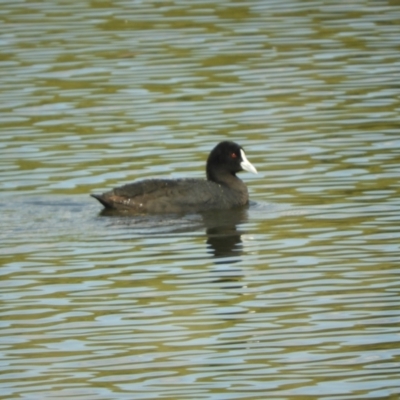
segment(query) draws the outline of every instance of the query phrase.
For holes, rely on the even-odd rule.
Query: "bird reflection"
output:
[[[192,232],[204,229],[207,237],[206,241],[207,247],[207,252],[217,259],[215,263],[219,264],[228,263],[232,264],[239,261],[243,250],[241,236],[242,233],[237,226],[247,221],[247,209],[242,209],[211,211],[204,213],[180,216],[176,215],[134,215],[114,210],[103,209],[99,215],[103,216],[112,217],[112,225],[128,227],[137,233],[150,235],[155,234],[175,233]]]
[[[222,211],[203,214],[203,220],[206,230],[208,250],[215,258],[219,258],[221,263],[223,258],[231,257],[235,257],[234,261],[230,258],[229,263],[238,262],[242,253],[242,243],[241,236],[242,232],[238,230],[238,226],[247,220],[247,210],[243,209],[239,209],[220,212]]]

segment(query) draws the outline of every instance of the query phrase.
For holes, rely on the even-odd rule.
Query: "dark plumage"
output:
[[[125,185],[104,193],[91,195],[109,209],[126,210],[137,213],[183,213],[222,209],[229,209],[246,205],[248,201],[248,193],[246,185],[237,177],[235,173],[245,170],[250,172],[257,173],[253,165],[248,161],[242,148],[234,142],[225,141],[218,144],[211,152],[208,158],[206,168],[207,180],[195,179],[149,179]]]

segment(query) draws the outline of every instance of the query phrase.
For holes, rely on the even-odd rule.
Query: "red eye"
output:
[[[237,155],[234,153],[232,153],[231,155],[231,159],[232,157],[233,159],[237,158]]]

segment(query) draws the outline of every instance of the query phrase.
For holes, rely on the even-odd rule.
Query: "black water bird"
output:
[[[128,184],[111,190],[102,194],[90,194],[97,199],[105,208],[136,213],[183,213],[202,212],[212,210],[223,210],[246,206],[249,200],[247,187],[235,174],[243,170],[254,173],[258,173],[256,169],[248,160],[242,147],[232,141],[222,141],[211,152],[207,160],[206,169],[207,180],[201,179],[148,179]]]

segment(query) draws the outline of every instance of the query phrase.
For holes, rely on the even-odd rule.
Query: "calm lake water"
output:
[[[1,5],[0,58],[0,154],[0,256],[1,264],[0,397],[6,399],[119,399],[265,399],[274,400],[399,399],[400,390],[400,3],[394,0],[314,1],[114,1],[70,2],[58,0],[30,1],[2,1]],[[101,215],[101,206],[88,194],[147,177],[203,177],[206,157],[214,144],[227,139],[239,142],[260,174],[241,173],[252,197],[249,208],[240,212],[136,217]]]

